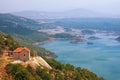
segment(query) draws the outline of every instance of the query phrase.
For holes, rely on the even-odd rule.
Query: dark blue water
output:
[[[58,56],[57,60],[64,63],[70,63],[76,66],[79,66],[83,68],[86,68],[99,75],[100,76],[104,77],[107,80],[120,80],[120,42],[118,42],[112,39],[112,38],[116,38],[113,36],[107,36],[104,34],[97,34],[94,36],[98,36],[102,38],[98,40],[91,40],[91,42],[95,43],[92,45],[88,45],[87,42],[81,42],[78,44],[72,44],[68,41],[54,41],[46,44],[40,45],[40,46],[50,50],[56,53]],[[88,37],[87,35],[86,37]]]

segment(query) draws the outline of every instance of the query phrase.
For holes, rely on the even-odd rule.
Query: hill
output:
[[[9,35],[3,34],[5,33],[0,32],[0,52],[1,54],[4,49],[5,49],[6,45],[7,47],[8,45],[10,50],[14,50],[16,48],[20,46],[20,44],[16,41]]]
[[[7,74],[5,69],[4,68],[9,61],[6,61],[6,58],[3,59],[2,56],[3,58],[3,52],[4,54],[6,47],[7,49],[8,45],[10,50],[14,50],[16,48],[20,46],[20,44],[16,41],[9,35],[3,34],[5,33],[0,32],[0,76],[0,80],[3,80],[1,78],[4,77],[8,76],[8,74]]]
[[[10,58],[1,57],[0,55],[0,80],[81,80],[104,80],[103,78],[99,77],[95,74],[86,69],[81,69],[83,68],[77,67],[77,68],[72,65],[68,64],[63,64],[53,59],[50,59],[44,58],[44,61],[41,57],[33,58],[34,63],[39,64],[40,66],[40,63],[43,67],[39,66],[36,68],[35,69],[29,65],[25,66],[24,66],[20,64],[12,64],[10,63],[11,61],[5,59],[12,59]],[[9,46],[10,50],[13,50],[17,47],[21,46],[25,46],[25,45],[31,49],[33,52],[33,50],[37,50],[40,55],[44,56],[48,56],[50,55],[55,56],[54,53],[51,52],[43,48],[39,48],[36,46],[32,45],[32,41],[33,42],[37,41],[29,38],[35,38],[37,32],[33,32],[36,30],[34,30],[22,25],[22,26],[14,26],[15,23],[12,25],[7,22],[6,23],[6,19],[4,19],[3,20],[3,21],[4,25],[2,25],[0,30],[4,32],[6,32],[4,33],[0,32],[0,50],[1,55],[7,46]],[[31,30],[30,33],[28,32],[25,34],[14,31],[14,27],[15,28],[19,31],[19,30],[22,27],[26,29],[27,32],[27,30]],[[7,27],[10,27],[13,29],[10,33],[9,29],[8,32],[6,31],[4,31],[3,26],[7,24],[8,23]],[[41,33],[38,35],[43,37],[42,38],[44,41],[43,35],[46,36],[47,36],[46,34],[42,33]],[[49,70],[45,67],[43,66],[44,65],[45,65],[49,67],[50,69],[49,64],[52,68]],[[11,35],[4,34],[6,33],[13,34]],[[32,31],[33,31],[32,35],[31,32]],[[12,35],[14,38],[13,40]],[[11,24],[11,19],[10,22]],[[31,54],[32,56],[32,51]],[[0,20],[2,21],[2,19]],[[17,27],[21,27],[19,28]],[[9,28],[5,28],[7,29]],[[23,63],[25,63],[24,61]],[[14,40],[15,39],[17,40]],[[5,20],[5,22],[4,21]]]
[[[33,20],[26,18],[18,16],[17,16],[10,14],[0,14],[0,29],[4,30],[4,31],[9,33],[17,31],[15,32],[17,33],[18,31],[18,34],[22,34],[23,31],[23,34],[27,33],[25,34],[27,34],[35,31],[31,30],[34,29],[38,26],[40,26],[39,23]],[[9,32],[8,30],[9,28]],[[21,33],[19,33],[20,31]]]
[[[7,64],[5,68],[7,72],[7,74],[11,75],[12,77],[12,79],[10,80],[104,80],[104,78],[100,77],[99,77],[95,74],[86,69],[83,69],[79,67],[74,67],[73,65],[69,64],[63,64],[57,61],[48,59],[47,58],[43,58],[50,64],[51,67],[52,65],[52,69],[49,70],[44,67],[37,66],[39,67],[35,68],[34,68],[29,65],[25,67],[23,65],[19,64]],[[4,79],[8,79],[9,80],[8,78],[9,76]]]
[[[48,40],[49,38],[49,36],[47,34],[43,33],[39,33],[36,31],[36,27],[38,26],[40,27],[39,23],[33,20],[22,17],[16,16],[9,14],[0,14],[0,31],[5,33],[8,34],[9,34],[17,41],[23,46],[26,46],[32,50],[34,50],[38,51],[38,54],[42,56],[47,56],[56,57],[54,53],[47,50],[43,48],[39,47],[35,45],[33,45],[33,43],[38,42],[45,41],[43,40]]]

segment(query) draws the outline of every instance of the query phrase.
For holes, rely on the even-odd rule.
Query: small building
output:
[[[26,61],[30,60],[30,49],[29,49],[25,47],[20,47],[16,49],[13,51],[13,58],[16,60],[20,60],[25,62]]]

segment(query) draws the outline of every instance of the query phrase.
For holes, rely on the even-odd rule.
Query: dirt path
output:
[[[10,79],[8,80],[12,80],[12,77],[11,79],[10,75],[7,74],[5,68],[5,67],[9,62],[10,61],[6,59],[9,59],[6,57],[2,58],[4,57],[0,57],[0,80],[2,80],[2,78],[4,78],[8,77]]]

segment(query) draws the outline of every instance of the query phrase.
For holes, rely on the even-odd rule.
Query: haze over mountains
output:
[[[105,14],[98,12],[93,11],[91,10],[80,8],[78,9],[74,9],[66,11],[57,12],[53,12],[39,11],[24,11],[11,13],[18,16],[21,16],[33,19],[54,19],[69,18],[107,18],[105,17],[109,18],[107,17],[114,18],[112,17],[117,17],[119,16],[115,16],[110,14]]]

